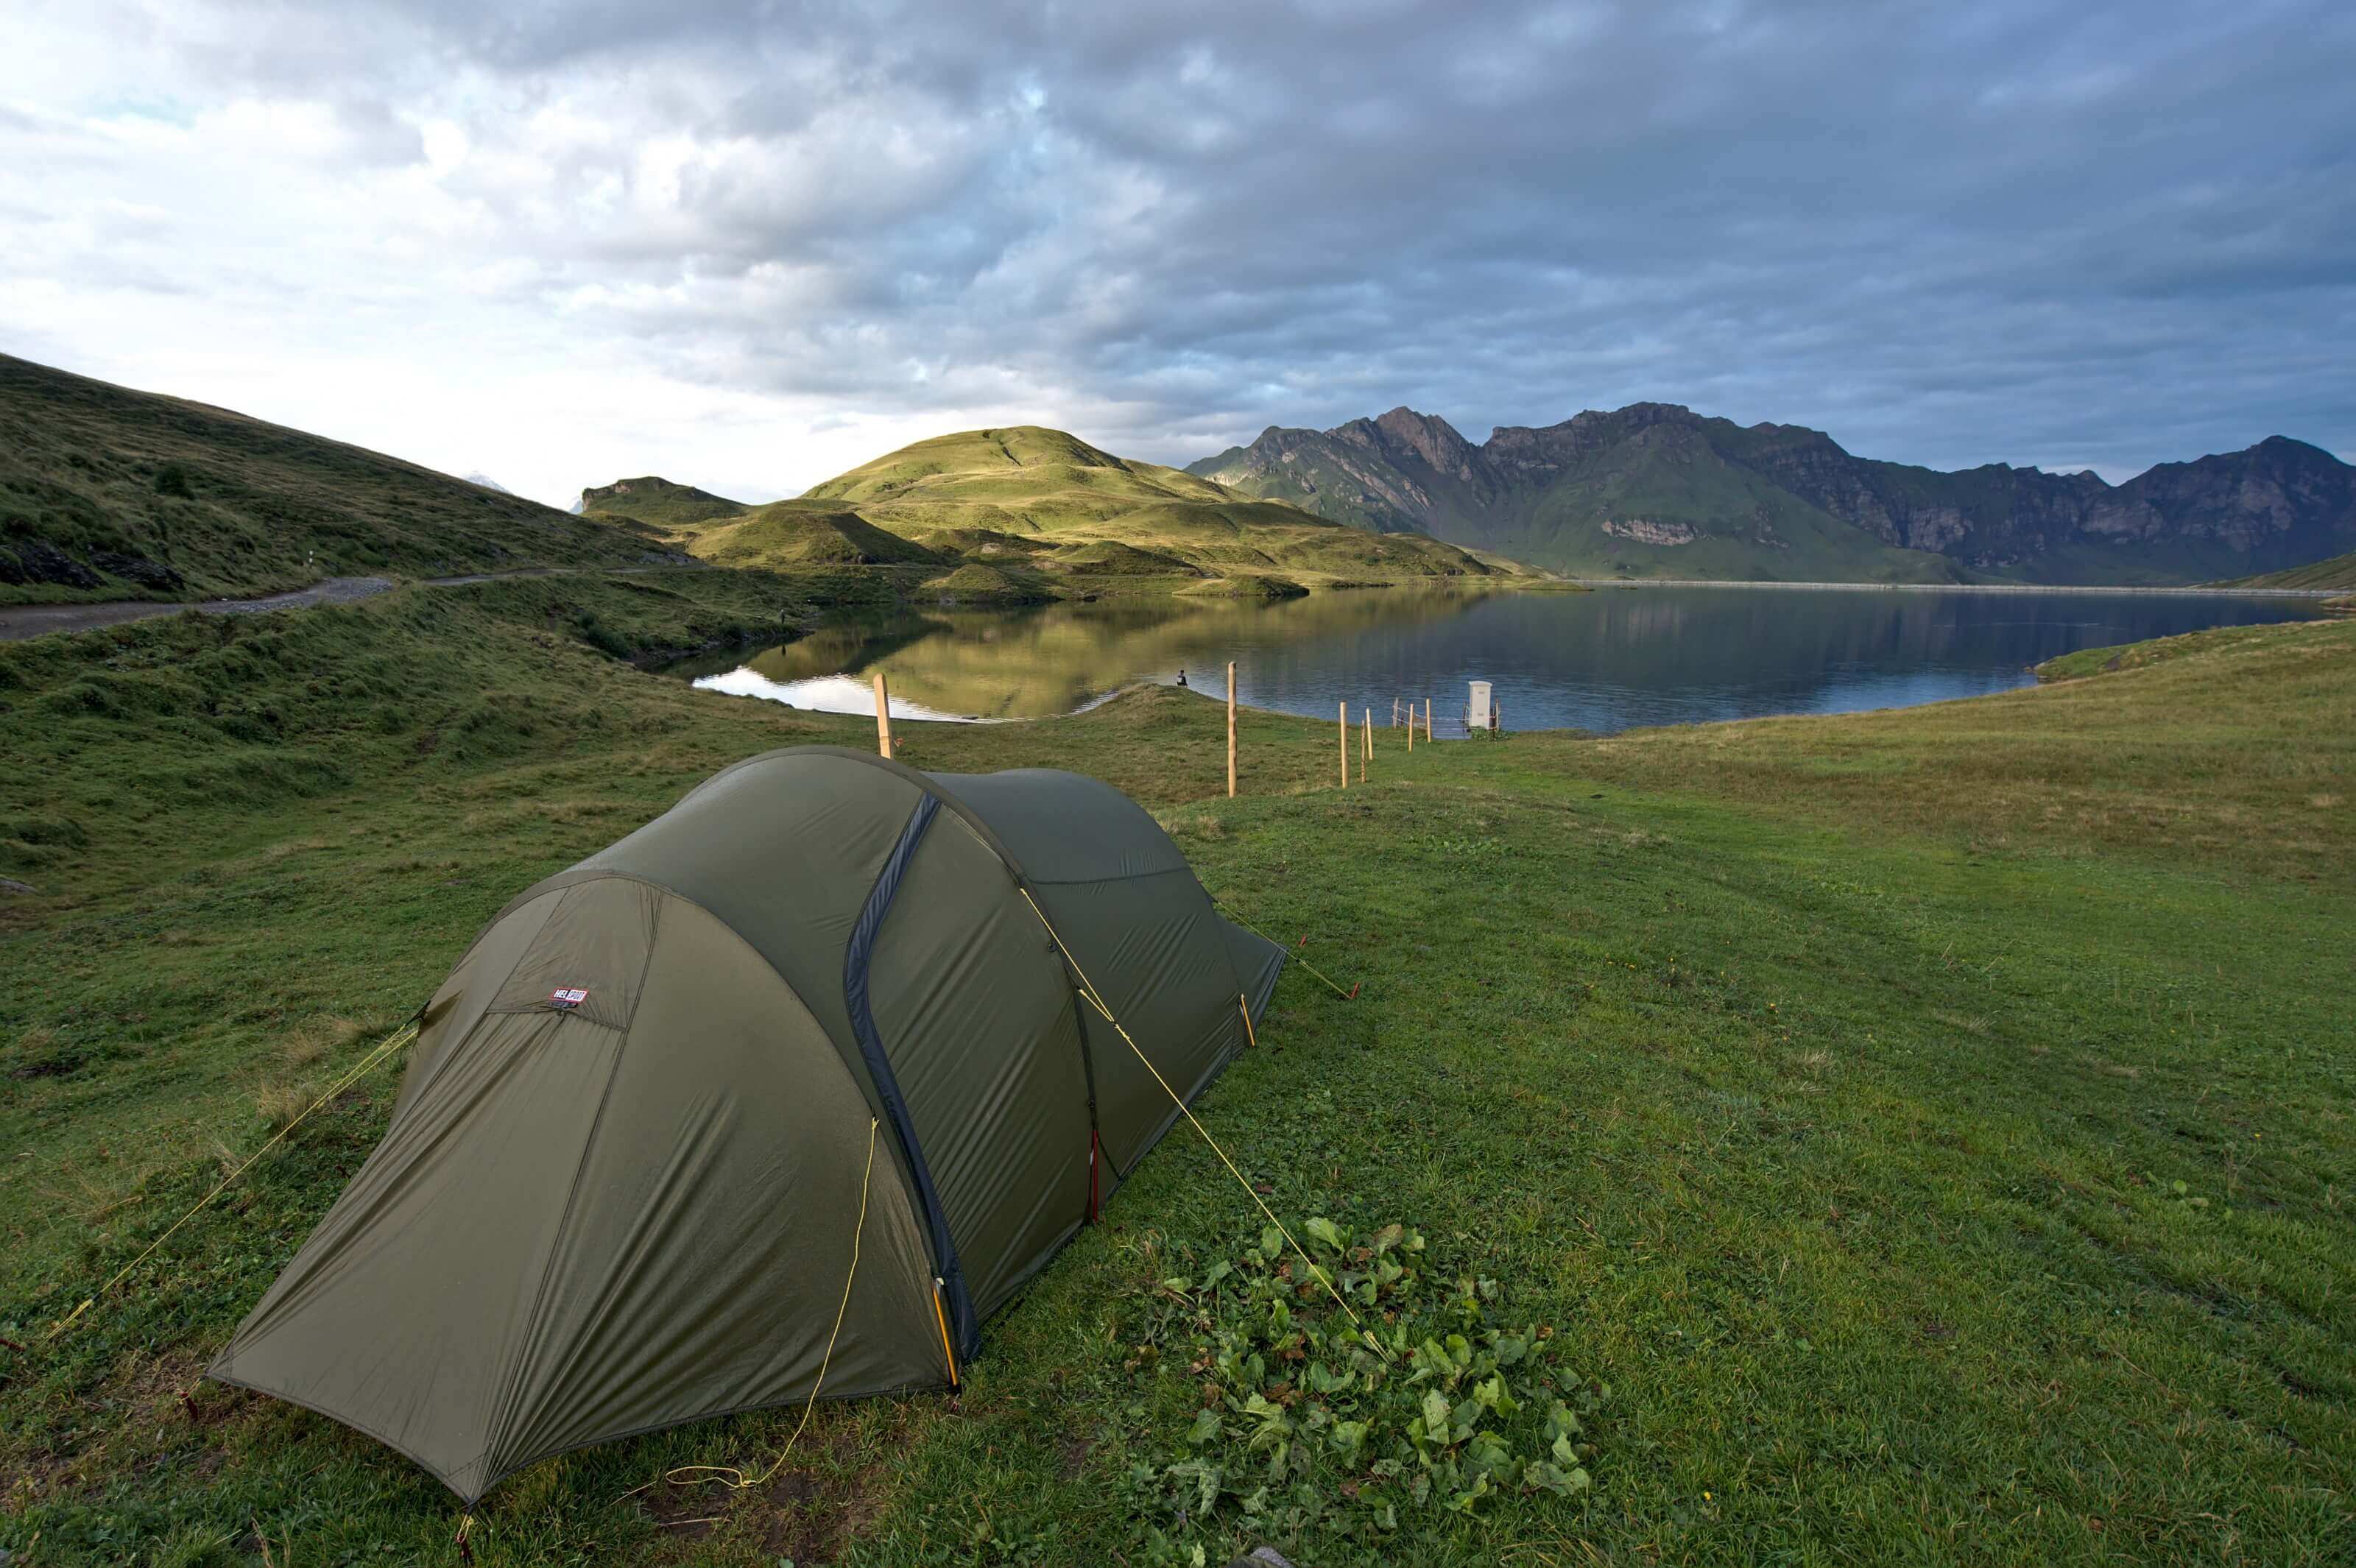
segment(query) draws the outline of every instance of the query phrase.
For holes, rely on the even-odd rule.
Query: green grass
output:
[[[126,389],[0,354],[0,603],[246,595],[299,587],[330,575],[436,576],[529,567],[620,564],[669,558],[660,538],[635,525],[580,517],[373,453],[194,402]]]
[[[2302,566],[2237,580],[2222,586],[2302,589],[2340,589],[2356,588],[2356,552],[2349,552]]]
[[[923,583],[919,592],[946,604],[1012,605],[1047,602],[1055,596],[1032,573],[1015,573],[983,562],[970,562]]]
[[[694,554],[717,565],[749,568],[815,565],[922,565],[937,567],[950,563],[953,558],[874,526],[837,503],[785,500],[705,526],[688,546]]]
[[[1370,1306],[1412,1353],[1348,1390],[1331,1310],[1276,1276],[1256,1210],[1183,1127],[986,1337],[965,1392],[823,1406],[778,1479],[742,1497],[659,1483],[671,1464],[769,1462],[794,1413],[698,1424],[536,1466],[486,1500],[472,1545],[483,1563],[657,1560],[704,1563],[1216,1563],[1262,1539],[1309,1564],[1776,1561],[2345,1563],[2356,1550],[2356,1351],[2347,993],[2356,938],[2356,832],[2345,802],[2356,624],[2322,623],[2007,697],[1894,713],[1402,750],[1384,731],[1371,784],[1333,791],[1329,728],[1248,713],[1243,799],[1225,800],[1216,704],[1156,688],[1064,720],[894,729],[920,767],[1082,767],[1154,806],[1214,891],[1362,995],[1345,1003],[1295,966],[1250,1051],[1202,1102],[1202,1118],[1299,1232],[1322,1216],[1347,1245],[1398,1224],[1425,1243]],[[426,995],[480,923],[520,887],[629,830],[727,760],[802,739],[864,743],[868,722],[710,696],[634,672],[565,619],[573,582],[502,583],[241,622],[176,618],[0,649],[0,815],[40,896],[0,901],[0,1212],[12,1242],[0,1271],[0,1543],[37,1563],[453,1562],[451,1501],[405,1460],[313,1414],[195,1380],[382,1129],[390,1072],[321,1113],[70,1331],[42,1339],[58,1318]],[[599,624],[675,646],[718,606],[591,584]],[[1421,1425],[1435,1389],[1449,1407],[1446,1442]]]

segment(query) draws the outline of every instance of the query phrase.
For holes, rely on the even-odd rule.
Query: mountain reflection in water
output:
[[[1330,592],[1286,602],[1140,599],[994,611],[945,609],[828,624],[790,644],[671,667],[702,688],[832,711],[871,711],[873,673],[887,674],[895,717],[997,720],[1068,714],[1135,680],[1174,681],[1181,668],[1205,695],[1224,695],[1224,664],[1237,661],[1240,699],[1252,706],[1327,719],[1341,699],[1387,722],[1393,698],[1430,699],[1442,720],[1461,715],[1468,679],[1493,681],[1507,729],[1573,727],[1601,732],[1654,724],[1913,705],[2029,684],[2029,667],[2064,652],[2221,625],[2307,618],[2318,613],[2308,602],[2234,596],[1645,588],[1572,594],[1376,590]]]

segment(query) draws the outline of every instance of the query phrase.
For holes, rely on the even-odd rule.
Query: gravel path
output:
[[[252,598],[192,602],[124,601],[53,604],[0,605],[0,643],[57,633],[77,632],[194,610],[204,613],[238,614],[355,602],[387,591],[396,585],[393,580],[376,577],[327,578],[305,589]],[[499,572],[466,574],[424,580],[426,586],[456,586],[514,577],[568,575],[585,571],[609,574],[633,574],[681,568],[674,567],[557,568],[539,567]]]
[[[16,640],[55,633],[75,632],[194,610],[207,613],[235,614],[352,602],[380,593],[395,586],[391,580],[374,577],[329,578],[305,589],[249,599],[183,603],[129,601],[57,604],[0,605],[0,641]]]

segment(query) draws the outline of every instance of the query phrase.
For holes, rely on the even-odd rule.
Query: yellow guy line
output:
[[[1289,958],[1300,965],[1345,1000],[1354,999],[1358,992],[1355,986],[1346,992],[1333,979],[1306,960],[1297,949],[1287,949]],[[1220,912],[1275,945],[1283,948],[1285,944],[1263,932],[1230,906],[1214,898],[1214,905]]]
[[[1107,1006],[1060,935],[1026,888],[1020,890],[1080,981],[1081,993],[1112,1026],[1170,1096],[1181,1113],[1228,1169],[1269,1221],[1275,1227],[1358,1330],[1367,1346],[1387,1361],[1389,1353],[1353,1310],[1323,1268],[1314,1262],[1175,1091]]]
[[[51,1328],[46,1339],[53,1339],[93,1305],[148,1259],[168,1239],[314,1113],[367,1073],[418,1032],[413,1021],[403,1026],[232,1171],[118,1273]]]
[[[775,1462],[758,1476],[748,1480],[739,1468],[723,1466],[686,1466],[665,1471],[663,1480],[680,1485],[680,1477],[701,1474],[714,1476],[732,1490],[755,1488],[768,1481],[786,1463],[807,1425],[824,1383],[845,1316],[859,1264],[878,1128],[878,1119],[871,1117],[870,1138],[850,1267],[818,1375],[797,1426]]]

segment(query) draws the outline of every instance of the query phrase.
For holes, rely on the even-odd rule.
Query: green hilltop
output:
[[[305,586],[325,576],[378,574],[421,577],[551,566],[620,565],[674,559],[662,539],[635,523],[571,514],[375,453],[193,401],[133,390],[0,354],[0,603],[135,598],[175,599],[255,594]]]
[[[584,515],[628,519],[659,528],[680,528],[738,516],[751,509],[745,505],[690,485],[680,485],[652,475],[583,490],[579,510]]]
[[[1326,518],[1287,502],[1258,498],[1173,468],[1121,458],[1063,432],[1028,426],[957,432],[907,445],[814,486],[800,498],[757,507],[651,475],[583,491],[584,514],[647,526],[699,560],[736,567],[792,567],[811,562],[990,567],[991,579],[965,578],[949,595],[1000,600],[1169,591],[1279,598],[1313,587],[1433,580],[1507,581],[1545,576],[1508,560],[1415,534],[1381,533]]]
[[[1308,585],[1423,578],[1485,578],[1511,573],[1461,549],[1433,539],[1380,535],[1324,518],[1294,506],[1254,498],[1176,469],[1115,456],[1065,432],[1035,426],[960,432],[914,443],[811,488],[807,498],[847,501],[871,521],[910,538],[937,540],[952,548],[980,534],[1014,562],[1048,574],[1276,578]]]

